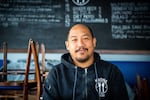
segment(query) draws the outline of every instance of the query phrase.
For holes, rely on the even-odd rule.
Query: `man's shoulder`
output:
[[[109,61],[107,61],[102,59],[98,62],[102,65],[109,66],[117,66],[113,64]]]
[[[101,67],[102,68],[109,70],[107,69],[112,70],[119,70],[117,66],[109,61],[104,60],[101,60],[100,59],[99,64]]]
[[[63,63],[60,63],[58,64],[54,66],[53,66],[52,70],[56,70],[54,71],[59,70],[63,70],[67,68]]]
[[[53,69],[59,69],[64,66],[62,63],[58,63],[60,64],[56,64],[54,67],[53,65]]]

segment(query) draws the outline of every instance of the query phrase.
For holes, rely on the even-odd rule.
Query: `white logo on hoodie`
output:
[[[95,79],[96,85],[95,83],[95,88],[99,95],[99,97],[105,97],[105,93],[108,91],[108,87],[107,80],[103,78],[97,78],[99,79]]]

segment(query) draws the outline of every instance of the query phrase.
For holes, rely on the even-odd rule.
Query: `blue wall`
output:
[[[136,75],[139,74],[143,77],[147,78],[149,81],[150,84],[150,61],[110,61],[109,59],[110,62],[118,66],[118,67],[122,72],[126,81],[127,81],[130,86],[135,86],[136,84]],[[2,61],[4,60],[0,60],[0,64],[1,66],[3,62]]]
[[[118,66],[118,67],[122,72],[126,81],[127,81],[129,85],[134,86],[136,85],[136,75],[139,74],[143,77],[147,78],[149,81],[150,84],[150,62],[143,62],[129,61],[109,61],[112,63]]]

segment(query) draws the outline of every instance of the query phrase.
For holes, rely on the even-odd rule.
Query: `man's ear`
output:
[[[69,50],[69,46],[68,41],[65,41],[65,45],[67,50]]]
[[[93,41],[94,49],[96,47],[96,43],[97,41],[95,37],[94,36]]]

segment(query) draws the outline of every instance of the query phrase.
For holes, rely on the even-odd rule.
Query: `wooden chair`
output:
[[[136,90],[137,94],[137,100],[150,100],[150,89],[148,81],[146,78],[142,78],[139,74],[136,76],[137,80],[137,92]]]
[[[25,72],[18,71],[15,71],[11,72],[7,71],[7,45],[5,42],[4,45],[3,49],[4,55],[4,67],[3,72],[0,73],[2,76],[3,74],[3,80],[4,81],[0,82],[0,98],[6,98],[4,99],[13,98],[23,98],[23,100],[28,100],[28,93],[29,89],[35,87],[37,88],[36,95],[36,100],[40,100],[42,89],[41,78],[39,65],[38,60],[38,56],[37,54],[35,42],[31,39],[29,41],[28,50],[28,54],[27,52],[28,56],[27,57],[26,68]],[[23,74],[25,73],[25,76],[23,81],[7,81],[7,75],[10,74]],[[32,53],[33,55],[33,56],[35,67],[35,72],[30,72],[30,64]],[[35,73],[36,77],[35,75],[36,79],[34,80],[29,80],[28,78],[30,73],[31,74],[34,73]]]
[[[41,50],[42,60],[42,81],[44,81],[48,74],[48,72],[45,67],[45,51],[46,53],[45,48],[45,46],[42,42],[41,46]]]

